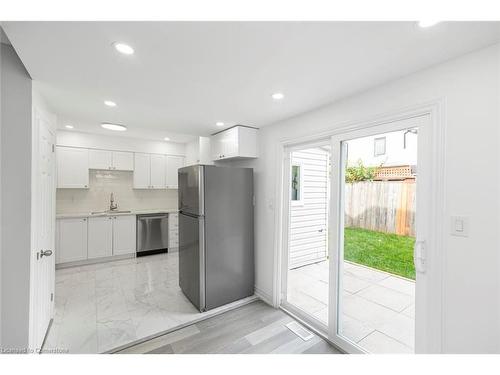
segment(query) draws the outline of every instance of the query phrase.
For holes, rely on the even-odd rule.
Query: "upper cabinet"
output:
[[[178,169],[184,166],[184,157],[178,156],[166,156],[166,189],[178,189]]]
[[[134,167],[134,157],[132,152],[111,151],[105,150],[99,150],[89,149],[89,169],[110,170],[133,171]]]
[[[166,161],[165,155],[151,154],[150,156],[151,164],[150,175],[151,189],[165,189],[166,185],[166,175],[165,177],[166,171],[165,167]]]
[[[133,171],[134,169],[134,156],[132,152],[113,151],[112,154],[112,160],[113,164],[112,165],[114,170],[127,171]]]
[[[89,149],[57,146],[57,188],[81,188],[86,189],[89,185],[89,154],[88,150]]]
[[[177,172],[179,168],[184,166],[185,162],[184,156],[143,153],[136,153],[124,151],[117,151],[90,149],[74,147],[57,146],[57,188],[89,188],[89,170],[133,171],[133,189],[177,189]]]
[[[165,155],[154,154],[136,153],[134,155],[134,189],[166,189],[166,181],[165,177],[166,173],[165,160]]]
[[[258,129],[238,125],[218,133],[211,137],[212,158],[214,161],[218,160],[244,158],[254,158],[258,157],[257,134]]]

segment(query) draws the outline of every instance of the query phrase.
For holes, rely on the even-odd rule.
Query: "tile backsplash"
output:
[[[154,190],[142,190],[133,189],[133,172],[90,170],[89,189],[57,189],[56,198],[56,210],[58,214],[79,213],[105,210],[109,208],[110,194],[114,193],[115,202],[118,204],[118,209],[123,210],[143,210],[156,209],[177,208],[178,203],[177,198],[178,197],[177,190],[168,189]]]

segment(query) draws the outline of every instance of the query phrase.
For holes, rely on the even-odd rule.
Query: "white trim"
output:
[[[267,304],[271,306],[273,306],[273,300],[272,296],[266,293],[260,289],[256,287],[254,289],[254,294],[260,299]]]
[[[427,235],[429,247],[434,250],[429,256],[432,260],[435,271],[432,285],[439,285],[434,290],[430,305],[433,311],[428,313],[438,317],[428,329],[425,346],[421,351],[428,353],[441,353],[443,344],[443,314],[442,303],[444,296],[444,289],[443,285],[444,275],[443,256],[442,252],[444,241],[443,225],[445,218],[446,209],[444,196],[445,188],[444,178],[445,174],[445,107],[446,103],[444,98],[438,98],[427,102],[392,111],[388,113],[374,116],[362,121],[351,121],[341,124],[333,129],[306,136],[281,139],[276,146],[277,164],[275,199],[276,203],[275,217],[273,299],[274,307],[279,307],[281,298],[282,262],[284,226],[286,222],[284,217],[283,180],[283,159],[286,147],[293,149],[309,142],[316,142],[320,139],[359,130],[364,130],[381,125],[426,115],[430,116],[431,147],[433,158],[430,176],[431,182],[430,197],[431,201],[429,215],[431,232]],[[340,343],[333,341],[336,345],[348,351],[356,352],[359,348],[348,343]],[[329,233],[333,233],[330,227]],[[332,200],[335,195],[331,194]],[[332,159],[332,169],[334,164]]]

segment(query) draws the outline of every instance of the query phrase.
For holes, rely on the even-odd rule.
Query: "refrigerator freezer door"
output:
[[[204,167],[199,165],[192,166],[186,167],[178,169],[178,189],[179,211],[198,216],[204,215],[204,198],[203,194],[204,186],[204,180],[203,175]]]
[[[204,256],[205,252],[204,245],[204,218],[200,217],[183,214],[179,214],[179,284],[183,292],[192,303],[201,311],[205,311],[205,273]]]
[[[253,170],[246,168],[225,168],[209,166],[205,166],[205,240],[206,252],[205,256],[206,272],[206,310],[210,309],[250,296],[254,294],[254,226],[253,203]]]

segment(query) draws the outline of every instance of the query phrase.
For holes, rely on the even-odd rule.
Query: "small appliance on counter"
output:
[[[137,256],[140,256],[156,254],[168,252],[168,213],[157,213],[155,214],[141,214],[137,215]]]
[[[204,165],[196,165],[178,169],[179,201],[179,283],[184,295],[201,311],[205,311],[254,295],[254,218],[253,195],[253,170],[249,168],[233,168]]]

